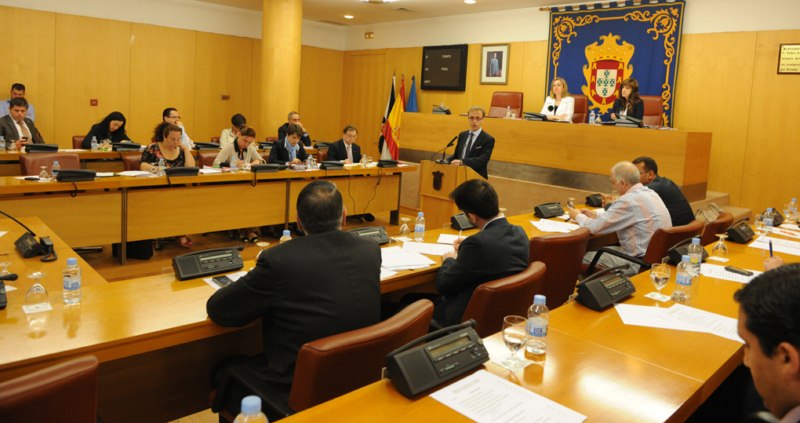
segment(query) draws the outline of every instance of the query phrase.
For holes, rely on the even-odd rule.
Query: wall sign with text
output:
[[[779,49],[778,68],[777,74],[800,74],[800,44],[781,44]]]

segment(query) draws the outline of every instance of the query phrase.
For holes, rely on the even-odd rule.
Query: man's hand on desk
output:
[[[453,243],[453,245],[454,251],[443,254],[442,259],[444,260],[448,258],[456,258],[460,245],[464,238],[460,237],[458,237]]]
[[[774,257],[769,257],[765,259],[763,265],[764,265],[764,269],[767,271],[777,268],[783,265],[784,263],[783,259],[782,258],[777,256],[772,256]]]
[[[576,221],[577,221],[576,217],[580,214],[583,214],[592,219],[595,219],[597,215],[595,211],[593,210],[585,210],[587,209],[580,210],[567,206],[567,210],[571,220]]]
[[[458,159],[457,159],[450,162],[451,165],[458,166],[462,165],[462,161]]]

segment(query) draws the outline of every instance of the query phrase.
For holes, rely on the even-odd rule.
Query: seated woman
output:
[[[94,136],[99,144],[108,143],[116,143],[130,140],[125,131],[126,119],[122,113],[115,111],[106,116],[102,121],[92,126],[90,130],[84,138],[81,144],[81,148],[86,149],[91,149],[91,141]]]
[[[639,94],[639,85],[637,80],[633,78],[628,78],[622,82],[621,93],[621,97],[614,101],[610,114],[611,120],[615,120],[623,116],[628,116],[642,120],[644,112],[644,105]]]
[[[233,142],[239,134],[241,128],[246,125],[246,118],[241,114],[238,113],[232,116],[231,121],[232,127],[223,129],[221,133],[219,142],[220,148],[224,149],[228,145],[233,143]]]
[[[158,166],[159,159],[164,159],[165,167],[169,168],[176,167],[195,167],[196,163],[189,147],[181,142],[182,133],[181,128],[175,125],[163,122],[155,128],[154,138],[154,142],[143,151],[141,159],[140,169],[144,171],[150,171]],[[177,238],[180,245],[189,249],[192,245],[191,239],[184,235]]]
[[[256,134],[254,129],[246,126],[242,126],[237,137],[233,142],[223,147],[213,162],[213,167],[218,167],[223,163],[229,163],[236,161],[238,169],[245,168],[247,164],[251,165],[264,163],[257,149],[255,141]]]
[[[548,120],[568,122],[572,122],[572,117],[574,113],[574,100],[569,93],[567,84],[564,78],[557,77],[552,81],[549,95],[546,99],[540,114],[546,115]]]

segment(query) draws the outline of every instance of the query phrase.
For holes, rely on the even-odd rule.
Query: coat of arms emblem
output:
[[[633,66],[629,64],[634,52],[634,46],[628,42],[617,43],[621,36],[610,34],[599,37],[603,44],[595,42],[585,47],[585,54],[588,64],[583,66],[583,71],[587,84],[582,86],[582,92],[589,100],[589,109],[599,109],[600,113],[606,113],[612,107],[613,103],[619,96],[619,88],[623,80],[630,77],[633,73]]]

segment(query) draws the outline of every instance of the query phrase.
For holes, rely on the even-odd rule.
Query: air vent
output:
[[[320,22],[334,25],[341,26],[345,26],[346,24],[342,22],[333,21],[329,20],[321,20]]]

